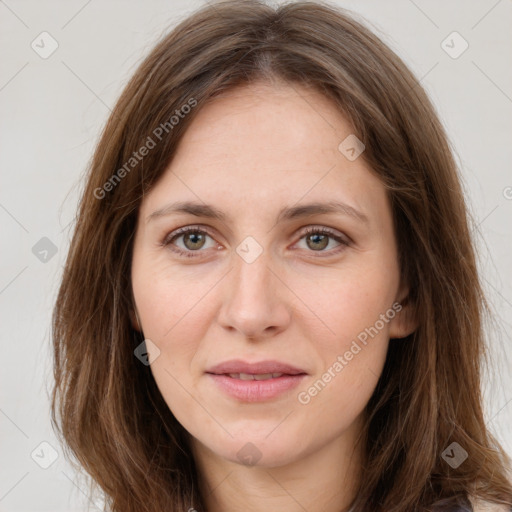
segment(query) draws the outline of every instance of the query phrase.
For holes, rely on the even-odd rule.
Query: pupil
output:
[[[326,235],[318,234],[313,234],[312,236],[311,234],[309,239],[314,241],[315,245],[319,242],[323,245],[319,246],[317,245],[316,249],[317,248],[321,248],[322,249],[326,247],[328,242],[328,238]],[[323,239],[324,240],[320,240],[318,239]],[[321,243],[324,242],[323,244]]]
[[[191,248],[198,248],[196,246],[198,243],[200,247],[201,245],[201,241],[205,241],[200,239],[202,239],[202,235],[197,233],[190,233],[185,236],[186,240],[187,241],[191,241],[192,245],[194,245],[195,246]]]

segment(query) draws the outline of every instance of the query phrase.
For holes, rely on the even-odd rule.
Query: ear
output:
[[[390,322],[389,333],[390,338],[405,338],[414,332],[418,326],[418,322],[415,313],[414,305],[410,299],[409,294],[409,288],[405,286],[401,286],[394,303],[391,309],[395,311],[395,315]]]
[[[142,331],[140,323],[138,319],[138,315],[134,309],[130,309],[130,318],[133,329],[139,332],[141,332]]]

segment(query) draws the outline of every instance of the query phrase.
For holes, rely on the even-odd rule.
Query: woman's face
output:
[[[328,100],[316,92],[294,85],[267,86],[254,84],[225,93],[201,109],[187,131],[169,168],[141,204],[134,246],[132,281],[137,311],[147,343],[152,372],[161,393],[175,417],[192,436],[195,445],[230,461],[273,467],[289,463],[334,444],[350,446],[360,432],[363,411],[381,374],[390,337],[402,337],[410,332],[398,303],[407,292],[400,287],[397,252],[390,206],[383,186],[357,154],[362,148],[353,137],[351,127]],[[190,227],[188,235],[178,230]]]

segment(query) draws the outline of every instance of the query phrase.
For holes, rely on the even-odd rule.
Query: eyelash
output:
[[[160,245],[165,247],[182,256],[190,258],[199,257],[201,250],[193,251],[185,251],[173,245],[172,242],[176,239],[189,233],[199,233],[213,237],[210,233],[203,228],[196,226],[188,226],[190,227],[181,228],[165,236]],[[325,235],[328,236],[341,244],[340,246],[333,250],[327,251],[330,256],[336,254],[342,250],[347,246],[349,246],[349,242],[334,232],[327,228],[322,228],[310,227],[301,235],[300,240],[310,235],[315,234]],[[326,252],[324,251],[309,251],[312,252]],[[326,256],[318,256],[322,258]]]

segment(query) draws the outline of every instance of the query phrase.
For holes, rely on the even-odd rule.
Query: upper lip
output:
[[[293,366],[289,364],[274,360],[268,360],[250,363],[242,360],[229,360],[211,367],[205,372],[219,375],[226,374],[240,373],[257,375],[260,374],[279,373],[292,375],[305,374],[305,370]]]

